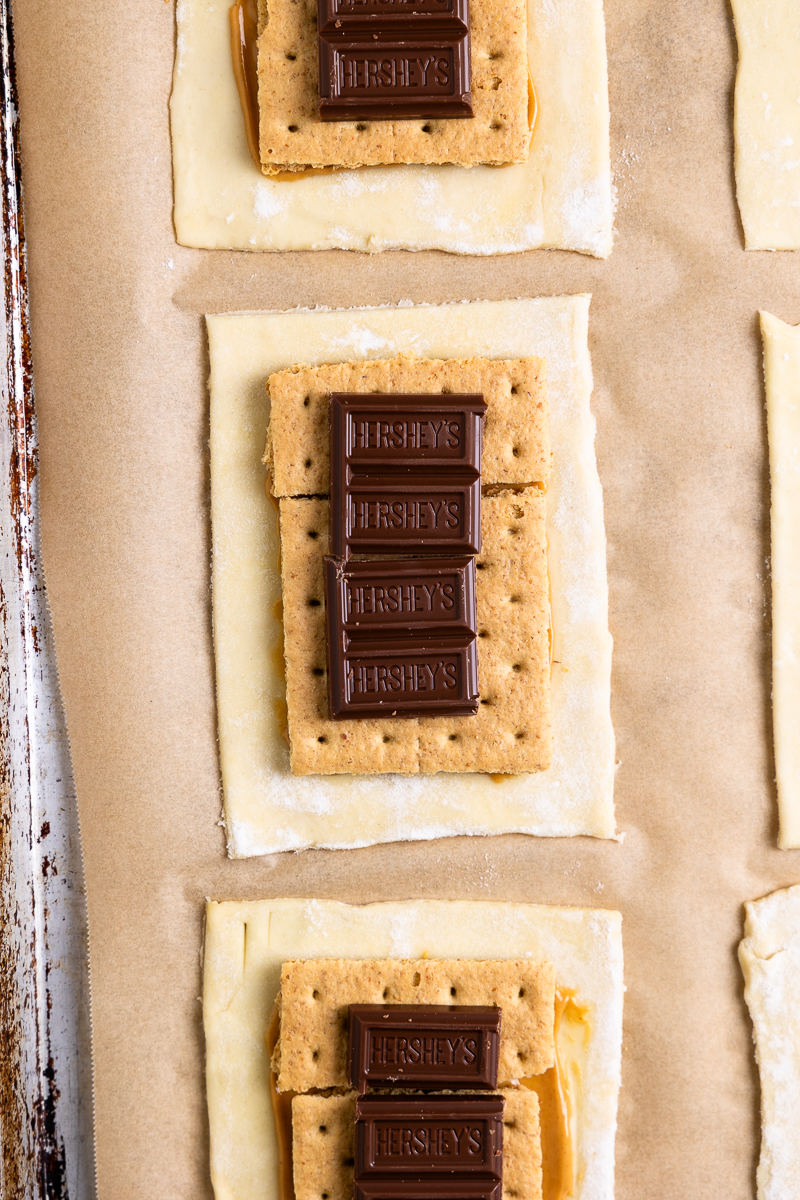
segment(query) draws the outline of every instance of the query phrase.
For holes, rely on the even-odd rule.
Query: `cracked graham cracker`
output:
[[[482,552],[476,556],[479,710],[474,716],[408,719],[331,720],[328,715],[326,638],[323,556],[329,552],[329,502],[325,498],[286,498],[279,500],[284,633],[291,770],[293,774],[480,772],[515,774],[547,769],[552,759],[550,708],[549,610],[545,526],[545,493],[536,487],[481,498]]]
[[[292,1137],[295,1200],[352,1200],[354,1184],[355,1125],[356,1092],[332,1095],[298,1095],[292,1100]],[[542,1162],[538,1097],[535,1092],[524,1088],[508,1088],[498,1090],[505,1100],[503,1138],[503,1200],[542,1200]]]
[[[280,1035],[272,1064],[280,1091],[304,1092],[312,1089],[349,1088],[347,1071],[348,1011],[349,1004],[453,1004],[473,1006],[494,1005],[502,1009],[498,1078],[500,1084],[541,1073],[554,1064],[554,969],[550,963],[537,964],[526,960],[488,961],[458,960],[351,960],[321,959],[284,962],[281,973],[280,1008]]]
[[[353,167],[398,163],[454,163],[466,166],[523,162],[528,158],[532,134],[529,112],[529,73],[527,49],[527,7],[524,0],[470,0],[470,13],[472,118],[385,120],[320,121],[319,114],[317,20],[317,0],[261,0],[258,48],[259,141],[262,170],[267,175],[310,168]]]
[[[394,359],[324,365],[317,367],[296,366],[269,376],[270,422],[264,461],[272,473],[272,489],[274,496],[325,495],[329,493],[329,397],[331,392],[374,393],[482,393],[488,407],[484,421],[481,479],[484,484],[501,483],[523,485],[546,482],[550,469],[550,447],[545,362],[535,356],[511,361],[482,358],[434,360],[401,355]]]

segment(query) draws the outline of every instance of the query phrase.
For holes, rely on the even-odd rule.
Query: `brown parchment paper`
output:
[[[485,897],[616,907],[624,914],[627,992],[618,1156],[619,1199],[751,1197],[758,1143],[757,1082],[736,957],[744,900],[800,880],[800,855],[777,851],[769,686],[767,465],[757,308],[800,322],[798,254],[744,253],[734,196],[731,131],[735,44],[726,0],[606,0],[614,162],[619,196],[616,248],[607,263],[555,251],[479,260],[401,253],[251,255],[182,250],[172,234],[168,102],[174,38],[172,5],[162,0],[15,0],[45,559],[82,821],[90,926],[99,1190],[102,1200],[209,1197],[200,995],[202,898],[316,895],[352,901],[418,897]],[[614,660],[613,707],[620,758],[616,809],[625,844],[502,837],[226,861],[220,815],[210,624],[205,311],[527,296],[593,291],[590,336],[596,382],[597,452],[605,494]]]

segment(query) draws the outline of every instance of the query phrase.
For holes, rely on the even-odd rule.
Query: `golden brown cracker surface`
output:
[[[357,1003],[495,1005],[502,1009],[498,1078],[501,1083],[542,1072],[554,1063],[554,973],[551,965],[518,960],[488,962],[475,960],[319,960],[284,962],[281,974],[281,1017],[278,1086],[282,1092],[347,1087],[347,1039],[348,1005]]]
[[[481,163],[497,164],[526,161],[532,141],[528,113],[527,9],[525,0],[470,0],[472,119],[439,119],[324,121],[319,120],[317,24],[317,0],[267,0],[268,19],[258,39],[258,58],[260,130],[259,134],[262,169],[265,174],[329,166],[352,167],[397,163],[454,163],[470,166]]]
[[[329,396],[331,392],[378,393],[482,393],[487,406],[484,424],[481,476],[484,484],[505,483],[517,485],[546,482],[550,469],[550,444],[544,360],[534,357],[512,360],[492,360],[485,358],[434,360],[401,355],[394,359],[324,365],[317,367],[296,366],[269,376],[270,424],[264,461],[272,473],[272,489],[275,496],[326,495],[329,491]]]
[[[332,1095],[298,1095],[292,1101],[294,1187],[296,1200],[351,1200],[353,1194],[356,1092]],[[508,1088],[499,1090],[505,1101],[503,1139],[503,1200],[542,1200],[542,1164],[538,1098],[535,1092],[522,1088]]]
[[[472,717],[333,721],[328,716],[325,610],[322,559],[328,551],[329,502],[324,499],[281,499],[280,514],[285,656],[291,768],[293,774],[480,772],[522,773],[547,769],[552,757],[549,687],[548,598],[545,531],[545,496],[539,488],[530,488],[520,493],[510,492],[482,499],[482,533],[484,549],[477,558],[478,668],[481,701],[477,714]]]

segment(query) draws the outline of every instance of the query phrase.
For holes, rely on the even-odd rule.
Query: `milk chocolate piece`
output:
[[[357,31],[388,32],[397,29],[403,36],[410,28],[416,33],[427,33],[433,30],[446,30],[449,34],[462,35],[468,33],[469,19],[468,0],[318,0],[318,20],[320,33],[350,35]]]
[[[408,120],[416,118],[469,118],[473,116],[470,86],[469,37],[462,35],[452,35],[444,31],[433,31],[426,39],[418,37],[416,23],[412,21],[404,31],[353,34],[347,38],[323,34],[319,35],[319,116],[322,121],[367,121],[375,119]]]
[[[346,557],[348,553],[430,555],[447,553],[474,554],[480,551],[480,481],[451,478],[444,476],[422,478],[416,474],[412,479],[395,479],[379,482],[359,479],[342,487],[341,509],[334,510],[338,497],[331,496],[331,514],[333,522],[332,550],[337,556]]]
[[[324,561],[325,579],[325,601],[329,624],[352,639],[358,636],[384,633],[389,636],[436,635],[446,634],[474,636],[477,631],[476,593],[476,574],[474,558],[411,559],[346,562],[326,556]]]
[[[392,643],[366,643],[352,642],[343,650],[338,649],[341,643],[335,636],[328,641],[329,667],[328,675],[330,715],[332,719],[443,716],[471,716],[478,710],[477,652],[474,638],[459,643],[453,639],[430,637],[415,643],[408,639],[397,639]]]
[[[331,546],[336,557],[347,558],[350,553],[391,554],[477,553],[480,549],[480,464],[483,415],[487,406],[480,395],[458,396],[393,394],[380,396],[334,393],[331,397]]]
[[[407,1085],[416,1089],[497,1089],[501,1010],[495,1007],[422,1005],[363,1005],[349,1006],[349,1081],[361,1094],[371,1087]]]
[[[481,394],[372,394],[332,393],[330,399],[332,474],[379,472],[384,475],[394,471],[402,472],[419,468],[460,468],[466,477],[480,475],[483,420],[487,406]]]
[[[419,1179],[405,1177],[401,1179],[369,1179],[355,1183],[354,1200],[502,1200],[503,1185],[499,1182],[460,1178],[435,1178]]]
[[[358,1097],[356,1105],[356,1147],[355,1176],[357,1182],[383,1177],[465,1176],[491,1181],[502,1180],[502,1157],[504,1100],[502,1096],[480,1097],[457,1095],[405,1098],[394,1095]]]

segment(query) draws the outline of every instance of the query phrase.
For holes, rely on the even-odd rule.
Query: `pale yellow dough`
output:
[[[178,0],[176,57],[171,105],[176,234],[180,244],[206,248],[265,250],[431,248],[466,254],[506,253],[544,247],[573,249],[604,258],[611,252],[613,219],[610,169],[608,89],[602,0],[528,0],[528,55],[539,98],[540,114],[528,162],[508,167],[398,166],[351,170],[291,181],[265,179],[249,157],[231,64],[228,17],[229,1]]]
[[[614,740],[610,717],[611,638],[607,626],[608,603],[602,497],[594,453],[595,423],[589,408],[592,381],[587,341],[589,296],[378,309],[209,316],[208,322],[211,368],[211,494],[213,550],[213,610],[219,739],[229,853],[235,858],[314,846],[346,848],[388,841],[513,832],[549,836],[615,836],[613,800]],[[553,764],[547,771],[495,781],[483,774],[292,777],[282,728],[285,695],[276,515],[266,493],[262,456],[268,418],[266,377],[299,361],[308,364],[391,357],[402,351],[433,358],[542,356],[547,363],[553,469],[548,486],[546,525],[555,657],[551,685]]]
[[[576,990],[579,1004],[588,1006],[591,1034],[581,1051],[566,1042],[558,1044],[574,1086],[573,1134],[577,1148],[577,1187],[571,1200],[613,1200],[615,1131],[620,1072],[623,999],[621,917],[614,911],[481,902],[413,901],[356,907],[329,901],[293,900],[210,903],[207,910],[203,998],[212,1177],[217,1200],[277,1200],[275,1135],[268,1090],[269,1065],[264,1036],[278,989],[282,961],[289,959],[335,957],[392,958],[526,958],[553,963],[558,984]]]
[[[787,250],[800,248],[800,6],[796,0],[732,0],[739,51],[734,110],[736,188],[747,249]]]
[[[797,1200],[800,1181],[800,1135],[798,1131],[798,1114],[800,1110],[800,949],[800,886],[795,886],[746,904],[745,938],[739,945],[739,957],[745,980],[745,998],[752,1018],[756,1057],[760,1073],[762,1140],[757,1176],[758,1200]]]
[[[800,655],[800,327],[791,327],[768,313],[760,313],[763,340],[771,484],[772,650],[773,662],[773,727],[777,788],[780,819],[779,846],[783,849],[800,848]]]

